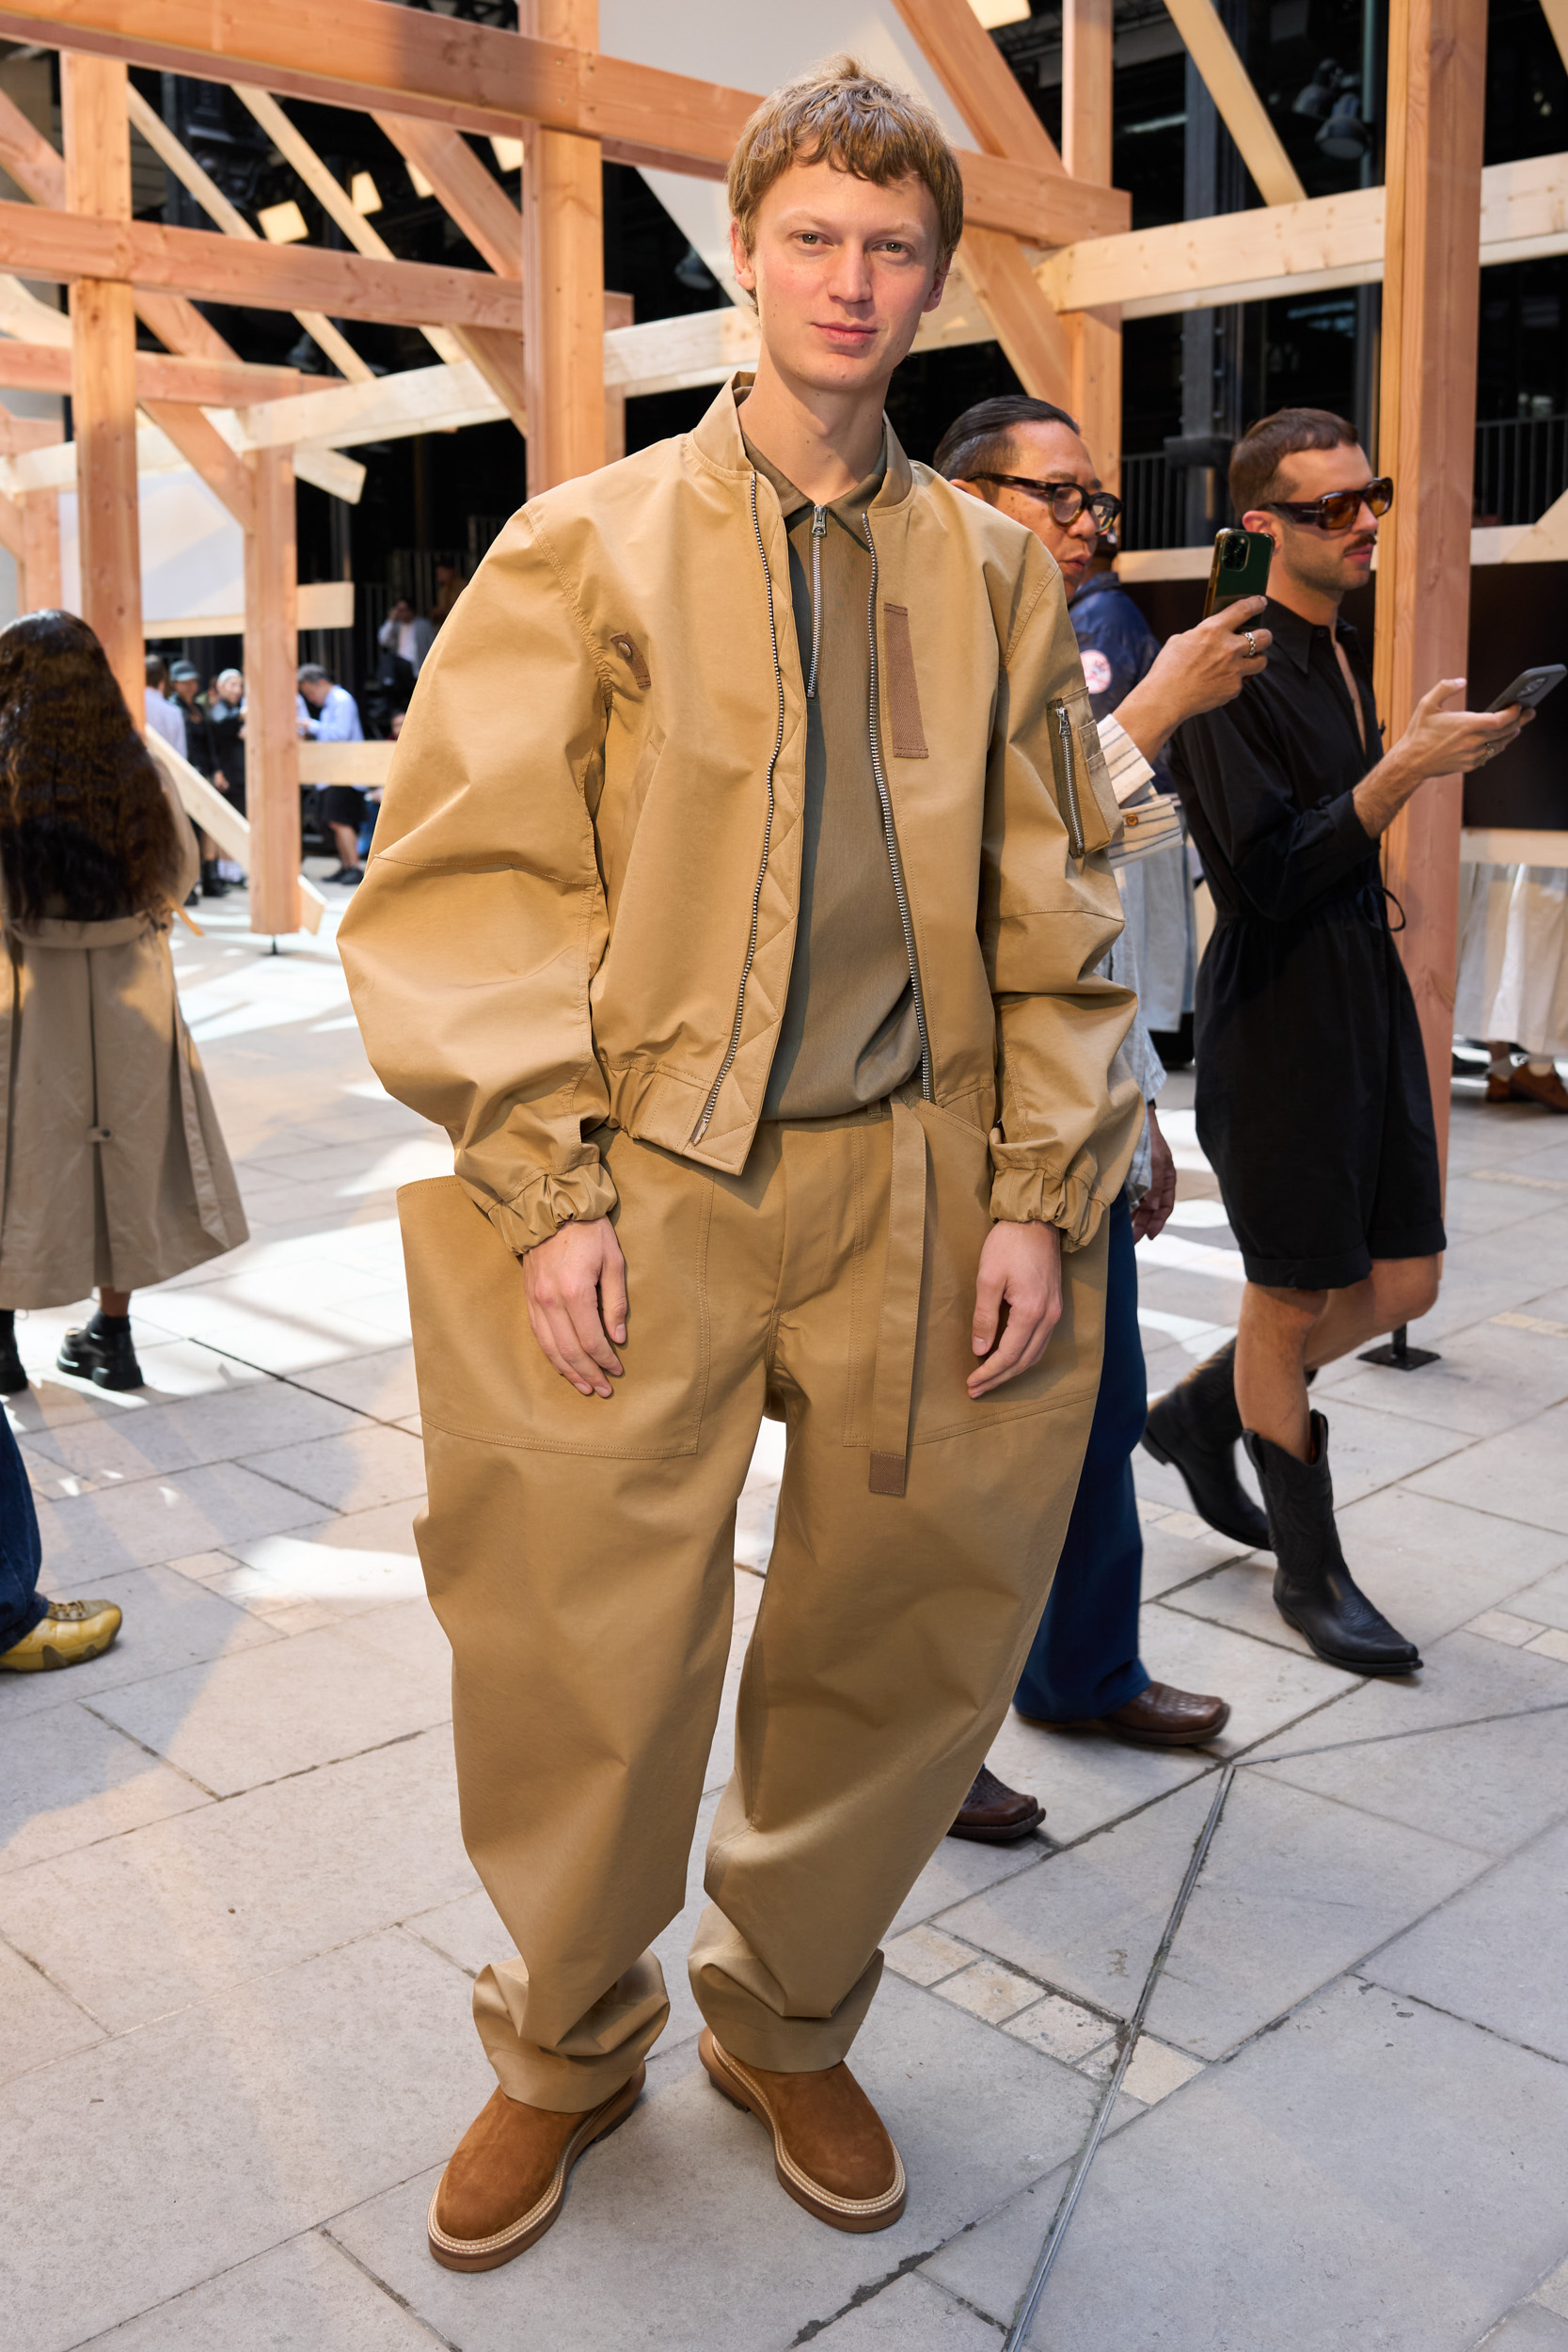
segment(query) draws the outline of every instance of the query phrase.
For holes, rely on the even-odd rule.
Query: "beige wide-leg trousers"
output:
[[[735,1510],[765,1409],[788,1424],[776,1540],[740,1688],[735,1769],[708,1843],[705,1910],[689,1962],[697,2002],[725,2047],[764,2069],[816,2071],[842,2058],[865,2015],[881,1970],[879,1939],[953,1819],[1004,1715],[1047,1595],[1074,1495],[1098,1386],[1102,1338],[1105,1236],[1066,1259],[1066,1310],[1041,1365],[977,1405],[966,1396],[975,1269],[990,1220],[986,1136],[934,1106],[879,1104],[864,1116],[764,1126],[740,1177],[725,1177],[609,1129],[597,1137],[615,1180],[631,1307],[613,1400],[582,1399],[544,1360],[526,1321],[522,1267],[453,1178],[401,1193],[430,1495],[417,1533],[431,1599],[452,1645],[455,1743],[465,1843],[518,1952],[483,1971],[473,2000],[479,2031],[505,2091],[546,2109],[582,2112],[613,2093],[651,2046],[669,2014],[660,1966],[647,1947],[678,1913],[731,1638]],[[906,1408],[886,1366],[904,1335],[914,1351],[905,1492],[871,1491],[872,1433]]]

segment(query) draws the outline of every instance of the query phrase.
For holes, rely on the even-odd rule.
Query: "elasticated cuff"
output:
[[[1074,1169],[1064,1178],[1053,1181],[1042,1170],[1006,1167],[994,1173],[990,1210],[994,1222],[1041,1222],[1060,1229],[1064,1250],[1074,1251],[1094,1238],[1107,1204],[1086,1177]]]
[[[613,1182],[598,1157],[562,1175],[538,1170],[511,1200],[502,1202],[480,1197],[479,1203],[510,1250],[519,1255],[547,1240],[566,1223],[591,1221],[607,1216],[616,1205],[618,1196]]]

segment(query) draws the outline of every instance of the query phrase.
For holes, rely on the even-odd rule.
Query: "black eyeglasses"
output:
[[[1085,491],[1077,484],[1043,481],[1002,472],[979,472],[969,478],[1015,487],[1048,504],[1057,526],[1070,526],[1087,508],[1101,531],[1109,530],[1122,515],[1123,503],[1118,496],[1104,490]]]
[[[1358,489],[1338,491],[1308,501],[1268,501],[1271,510],[1287,516],[1298,523],[1316,526],[1330,533],[1344,533],[1353,527],[1364,504],[1377,519],[1387,514],[1393,501],[1394,485],[1389,476],[1371,480]]]

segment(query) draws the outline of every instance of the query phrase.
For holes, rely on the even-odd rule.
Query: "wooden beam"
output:
[[[1306,191],[1212,0],[1166,0],[1167,8],[1223,121],[1266,204],[1281,204],[1305,200]]]
[[[1112,166],[1114,41],[1113,0],[1063,0],[1063,159],[1069,174],[1094,182],[1110,180]],[[1122,421],[1122,344],[1120,312],[1113,305],[1074,313],[1067,323],[1071,361],[1071,406],[1103,483],[1112,489],[1119,489]]]
[[[127,89],[132,120],[159,157],[225,234],[243,242],[261,242],[257,230],[236,208],[183,144],[134,87]],[[348,381],[372,380],[373,372],[324,312],[313,310],[295,310],[299,324]]]
[[[4,92],[0,90],[0,163],[35,203],[57,209],[67,206],[65,163],[50,142]],[[220,363],[239,364],[231,348],[193,306],[176,295],[150,294],[137,298],[137,314],[171,351]],[[143,103],[126,82],[128,99],[134,108]]]
[[[85,277],[134,282],[138,288],[179,289],[197,298],[238,306],[290,310],[314,306],[341,316],[416,326],[428,322],[520,331],[522,305],[518,289],[486,273],[409,262],[383,262],[302,246],[245,245],[200,230],[171,229],[138,221],[110,222],[12,203],[0,203],[0,254],[20,276],[69,283]]]
[[[1066,311],[1117,301],[1127,317],[1157,315],[1188,309],[1377,281],[1383,277],[1385,190],[1376,186],[1286,206],[1270,207],[1078,243],[1045,257],[1036,273],[1058,309]],[[1568,250],[1568,152],[1487,167],[1482,175],[1481,262],[1483,268]]]
[[[523,171],[524,280],[528,437],[527,466],[529,496],[600,467],[605,462],[606,434],[603,373],[604,295],[601,151],[596,144],[535,123],[528,134]],[[597,0],[520,0],[520,24],[546,40],[573,41],[580,51],[597,46]]]
[[[141,567],[135,450],[135,311],[130,286],[106,274],[78,278],[71,293],[73,372],[72,409],[77,473],[82,616],[98,636],[138,730],[145,727],[145,661],[140,606]],[[97,216],[78,223],[83,230],[108,240],[124,233],[131,208],[129,128],[124,106],[125,66],[113,60],[65,52],[60,60],[67,201],[78,212]],[[28,218],[27,207],[7,207]]]
[[[27,612],[60,608],[62,598],[60,537],[57,492],[43,490],[26,493],[17,501],[23,518],[23,547],[18,585],[20,609]]]
[[[137,352],[135,365],[137,401],[187,404],[204,406],[235,407],[289,397],[301,388],[300,371],[286,367],[254,366],[235,360],[212,361]],[[51,392],[71,392],[70,348],[0,340],[0,387]]]
[[[379,233],[353,202],[351,197],[270,93],[242,85],[234,92],[318,201],[351,246],[368,259],[389,262],[397,259]],[[426,326],[420,330],[443,361],[460,356],[450,330]]]
[[[0,546],[12,555],[20,566],[24,557],[24,532],[23,513],[19,501],[8,496],[0,496]],[[19,578],[18,588],[18,612],[28,610]]]
[[[1568,0],[1543,0],[1543,7],[1552,34],[1564,65],[1568,67]]]
[[[13,277],[0,273],[0,331],[8,337],[17,336],[31,343],[70,350],[71,337],[68,312],[49,307]]]
[[[59,419],[25,417],[15,414],[8,408],[0,407],[0,456],[12,457],[40,447],[60,446],[63,442],[63,424]],[[70,392],[70,356],[50,353],[50,358],[57,362],[62,357],[65,361],[63,384],[47,388]]]
[[[522,276],[522,220],[517,209],[458,131],[419,119],[377,112],[374,119],[386,136],[429,183],[441,205],[493,270],[504,278]]]
[[[626,455],[626,395],[623,392],[611,392],[607,384],[605,395],[605,463],[615,463]],[[606,333],[631,326],[634,319],[634,299],[628,294],[607,292],[603,297]]]
[[[1028,163],[1061,175],[1068,168],[1003,56],[966,0],[895,0],[897,9],[984,153]]]
[[[189,405],[159,403],[149,405],[149,414],[193,469],[216,494],[234,519],[248,532],[254,526],[253,482],[245,463],[199,408]]]
[[[1387,250],[1384,283],[1379,464],[1399,485],[1395,504],[1380,538],[1376,588],[1375,683],[1389,742],[1398,739],[1420,696],[1443,676],[1465,676],[1468,666],[1469,561],[1478,336],[1486,0],[1392,0],[1388,52]],[[1456,975],[1462,778],[1451,776],[1425,784],[1384,836],[1386,884],[1405,910],[1398,943],[1422,1026],[1440,1151],[1446,1162]]]
[[[250,456],[255,527],[245,537],[247,812],[251,828],[250,927],[253,932],[275,935],[294,931],[301,925],[296,883],[301,858],[296,715],[297,583],[293,473],[287,451],[265,451]]]
[[[958,265],[977,298],[1009,362],[1027,393],[1067,408],[1072,393],[1072,357],[1067,329],[1045,300],[1017,240],[994,231],[966,230],[958,253]]]
[[[331,71],[324,71],[319,0],[270,0],[265,9],[227,0],[37,0],[29,7],[0,8],[0,32],[24,41],[59,42],[224,84],[258,84],[278,95],[428,120],[486,135],[517,135],[525,119],[601,141],[605,158],[720,179],[758,95],[414,9],[388,24],[386,0],[335,0],[331,21]],[[1005,230],[1045,246],[1117,231],[1129,223],[1128,199],[1118,191],[1068,183],[1058,159],[1047,168],[961,150],[967,209],[976,225]],[[1055,199],[1041,190],[1045,180],[1056,183]]]

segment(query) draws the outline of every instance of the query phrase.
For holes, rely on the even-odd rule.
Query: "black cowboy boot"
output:
[[[230,885],[217,874],[215,860],[202,861],[200,871],[200,892],[203,898],[220,899],[228,895]]]
[[[1402,1638],[1355,1584],[1342,1555],[1334,1514],[1326,1418],[1315,1411],[1309,1416],[1314,1457],[1305,1464],[1268,1439],[1248,1431],[1243,1440],[1262,1486],[1276,1565],[1274,1592],[1276,1607],[1326,1663],[1365,1676],[1407,1674],[1422,1665],[1416,1646]]]
[[[1233,1380],[1234,1340],[1164,1395],[1149,1411],[1142,1444],[1156,1461],[1175,1467],[1181,1475],[1196,1512],[1221,1534],[1252,1549],[1270,1549],[1269,1522],[1238,1480],[1234,1450],[1243,1434]]]
[[[9,1395],[21,1393],[29,1388],[29,1380],[16,1346],[14,1328],[14,1310],[0,1310],[0,1394]]]
[[[135,1352],[129,1317],[110,1318],[98,1311],[87,1327],[68,1330],[55,1361],[58,1369],[111,1391],[131,1391],[144,1386],[142,1373]]]

